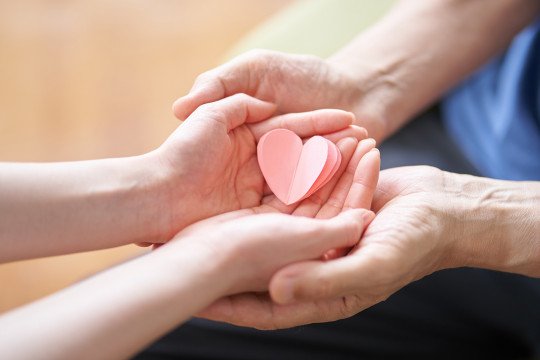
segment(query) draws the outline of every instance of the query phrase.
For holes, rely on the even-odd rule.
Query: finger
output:
[[[366,155],[362,157],[354,175],[353,182],[344,204],[344,209],[359,208],[371,208],[372,199],[376,189],[380,170],[380,154],[378,149],[371,149]]]
[[[245,94],[237,94],[215,102],[202,105],[189,116],[185,123],[187,126],[200,118],[217,121],[224,124],[229,131],[245,123],[251,123],[261,121],[267,119],[275,112],[276,106],[271,103],[256,99]]]
[[[325,202],[326,202],[339,178],[341,177],[347,166],[355,150],[358,143],[356,139],[346,138],[337,143],[337,146],[342,156],[342,160],[338,170],[332,179],[322,188],[318,191],[302,201],[294,211],[293,214],[299,216],[314,217]]]
[[[340,248],[332,249],[328,251],[322,256],[322,260],[327,261],[333,260],[344,256],[348,254],[352,251],[354,251],[354,248],[359,246],[358,245],[358,244],[354,247],[344,247]],[[375,213],[371,211],[370,213],[371,217],[370,218],[366,218],[364,224],[364,229],[366,229],[373,220],[375,217]]]
[[[313,219],[305,218],[307,231],[305,240],[307,249],[305,251],[316,256],[320,256],[327,251],[334,248],[351,247],[357,244],[364,229],[364,223],[370,220],[373,216],[371,211],[363,209],[352,209],[330,219]],[[317,222],[320,224],[318,227]]]
[[[342,206],[343,210],[358,208],[370,209],[372,200],[376,189],[379,174],[380,164],[380,154],[378,149],[372,149],[362,157],[355,171],[352,183],[349,187],[349,191]],[[341,248],[339,249],[334,249],[324,254],[323,259],[326,261],[338,258],[344,256],[349,252],[350,248]],[[324,216],[332,216],[332,213],[336,208],[332,206]]]
[[[371,151],[375,145],[375,141],[372,139],[368,139],[361,142],[358,146],[356,151],[348,165],[345,174],[342,176],[329,199],[316,215],[317,218],[329,218],[335,216],[341,211],[343,211],[351,190],[354,184],[354,179],[356,174],[359,173],[359,168],[365,155]],[[349,248],[340,248],[336,249],[333,249],[324,254],[322,259],[326,261],[343,256],[349,251]],[[359,206],[355,208],[364,208],[369,209],[369,206]],[[348,208],[353,208],[349,206]]]
[[[326,322],[340,319],[347,315],[347,311],[343,307],[344,304],[341,298],[334,299],[316,303],[312,302],[293,304],[281,305],[274,302],[267,293],[243,293],[219,299],[195,316],[215,321],[226,322],[234,325],[254,328],[262,330],[273,330],[286,328],[318,322]]]
[[[361,209],[353,209],[331,219],[318,219],[280,214],[275,214],[270,217],[263,218],[260,215],[257,220],[262,221],[266,224],[274,223],[274,229],[272,236],[283,241],[288,240],[294,240],[294,243],[290,245],[290,250],[287,254],[287,260],[281,259],[286,262],[284,263],[318,258],[325,252],[333,248],[340,247],[351,247],[357,244],[364,227],[364,221],[371,217],[370,211]],[[261,205],[256,212],[261,213],[275,212],[275,210]]]
[[[322,136],[324,137],[332,142],[336,143],[340,140],[347,137],[351,137],[355,138],[359,141],[366,139],[368,136],[367,130],[361,127],[355,125],[351,125],[346,128],[336,132]]]
[[[274,301],[281,304],[286,304],[295,302],[314,301],[339,297],[355,294],[372,294],[374,290],[381,287],[385,282],[384,277],[389,275],[384,262],[379,259],[377,255],[367,250],[354,256],[349,256],[327,262],[317,261],[310,261],[293,264],[278,271],[273,277],[270,283],[270,292]]]
[[[281,128],[291,130],[301,137],[310,137],[316,135],[323,135],[333,133],[346,128],[354,122],[354,114],[342,110],[332,109],[324,109],[300,113],[292,113],[276,116],[267,121],[251,125],[250,128],[257,140],[270,130]],[[347,136],[342,136],[340,139]]]
[[[196,223],[192,224],[187,228],[178,233],[177,236],[183,236],[199,231],[203,231],[204,229],[224,222],[229,221],[246,216],[251,215],[258,213],[259,212],[252,208],[242,209],[221,214],[197,221]]]
[[[344,205],[354,180],[354,175],[361,160],[375,145],[375,140],[371,139],[361,140],[358,145],[342,176],[339,179],[332,192],[317,214],[316,215],[317,218],[330,218],[335,216],[342,211]]]
[[[173,112],[178,119],[184,120],[201,105],[219,100],[233,94],[240,93],[254,94],[254,90],[258,87],[256,79],[253,79],[250,73],[252,68],[249,63],[251,61],[247,55],[242,55],[216,68],[206,72],[198,76],[189,94],[176,100],[173,105]]]

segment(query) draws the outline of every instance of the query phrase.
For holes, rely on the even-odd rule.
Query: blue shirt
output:
[[[517,180],[540,180],[540,20],[527,28],[518,35],[504,54],[486,65],[450,93],[442,102],[443,120],[448,132],[469,159],[483,175],[495,178]]]

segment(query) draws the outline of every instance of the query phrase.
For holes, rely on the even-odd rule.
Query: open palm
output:
[[[270,118],[276,109],[274,105],[242,94],[238,94],[222,100],[200,106],[169,138],[158,150],[160,162],[164,164],[168,172],[173,173],[168,199],[172,210],[171,236],[193,222],[222,213],[260,205],[265,191],[264,179],[258,165],[256,153],[257,140],[268,131],[277,128],[288,128],[302,137],[308,137],[318,134],[324,135],[334,142],[349,135],[360,139],[366,136],[365,129],[349,126],[353,120],[352,114],[339,110],[321,110],[307,113],[289,114]]]
[[[308,261],[287,266],[276,273],[270,282],[271,300],[268,294],[254,294],[238,296],[202,315],[207,317],[240,325],[266,329],[286,328],[316,322],[333,321],[351,316],[385,299],[407,284],[446,266],[445,255],[449,250],[440,233],[451,232],[438,221],[443,215],[436,212],[446,209],[441,204],[450,204],[444,189],[444,175],[440,170],[427,167],[392,168],[381,172],[378,188],[374,195],[372,208],[378,213],[375,219],[370,223],[361,240],[346,256],[330,261]]]
[[[370,208],[372,198],[376,187],[379,169],[379,156],[378,151],[373,149],[376,142],[370,139],[364,140],[359,143],[352,139],[345,139],[337,143],[344,160],[334,179],[319,191],[299,204],[286,206],[272,195],[266,196],[263,201],[263,205],[224,216],[236,216],[254,213],[261,213],[276,212],[316,218],[330,218],[350,208]],[[240,325],[264,328],[286,327],[288,323],[276,324],[276,321],[287,320],[286,311],[280,316],[279,311],[285,307],[274,304],[267,293],[251,292],[228,296],[219,300],[199,315],[210,319],[225,321]],[[366,223],[372,219],[365,219]],[[299,309],[305,311],[305,307]],[[262,289],[252,289],[257,291]]]

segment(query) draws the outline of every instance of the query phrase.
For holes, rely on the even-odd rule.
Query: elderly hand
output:
[[[271,297],[240,295],[216,305],[200,315],[208,318],[240,325],[266,329],[285,328],[315,322],[326,322],[349,317],[387,298],[402,287],[435,271],[446,268],[468,266],[515,272],[540,277],[540,245],[536,240],[540,233],[540,212],[537,205],[540,198],[540,187],[538,183],[508,182],[447,173],[431,167],[406,167],[382,171],[372,208],[377,214],[366,230],[359,244],[346,256],[329,261],[311,261],[294,264],[280,270],[274,275],[270,284]]]
[[[366,128],[372,138],[379,140],[387,135],[383,114],[386,109],[379,107],[380,99],[368,99],[365,95],[375,82],[371,75],[372,71],[359,71],[352,77],[350,70],[341,68],[339,62],[328,61],[314,56],[302,55],[294,55],[265,50],[254,50],[241,55],[225,64],[202,74],[198,77],[189,93],[175,102],[173,109],[176,116],[181,120],[185,119],[200,105],[221,99],[237,93],[244,93],[277,104],[277,113],[292,113],[327,108],[335,108],[354,112],[358,121],[355,124]],[[360,77],[366,75],[365,79]]]

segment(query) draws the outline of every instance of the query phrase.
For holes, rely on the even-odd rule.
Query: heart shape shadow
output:
[[[335,144],[320,136],[311,137],[304,145],[300,138],[292,131],[284,129],[275,129],[262,136],[257,146],[258,161],[263,175],[270,188],[277,198],[287,205],[292,204],[308,197],[325,185],[337,171],[341,162],[341,153]]]

